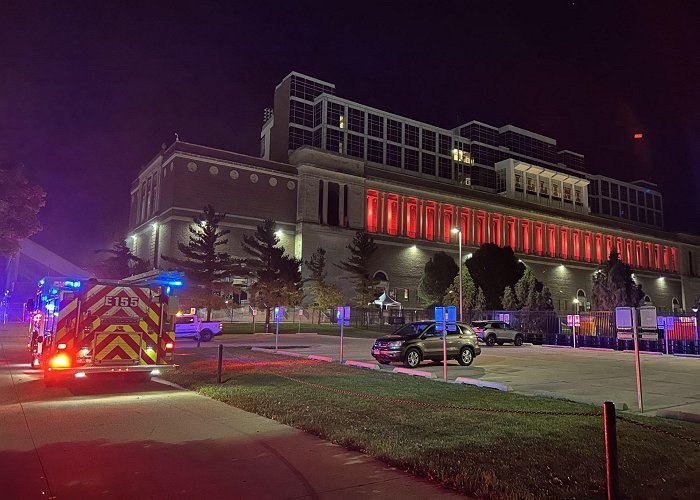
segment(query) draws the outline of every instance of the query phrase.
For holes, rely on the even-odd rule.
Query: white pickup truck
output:
[[[182,314],[178,313],[175,319],[175,338],[192,338],[196,339],[198,334],[202,342],[209,342],[214,336],[221,335],[222,331],[222,324],[219,322],[201,322],[196,314]]]

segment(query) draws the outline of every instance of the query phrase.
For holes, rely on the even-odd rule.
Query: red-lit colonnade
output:
[[[517,253],[592,263],[602,263],[614,248],[623,260],[635,268],[678,273],[677,248],[646,240],[634,239],[608,233],[581,229],[568,224],[557,224],[507,215],[466,206],[459,206],[427,199],[368,189],[366,193],[366,228],[368,232],[450,243],[456,241],[456,235],[451,232],[452,228],[462,229],[462,244],[476,246],[486,243],[494,243],[500,246],[511,246]]]

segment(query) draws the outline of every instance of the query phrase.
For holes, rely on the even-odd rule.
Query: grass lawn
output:
[[[366,329],[353,327],[349,326],[344,328],[344,336],[362,338],[377,338],[393,331],[398,327],[391,325],[383,326],[380,332],[379,328],[371,329]],[[340,332],[340,326],[333,324],[311,324],[302,322],[301,327],[301,332],[308,333],[317,333],[321,335],[326,335],[339,336]],[[253,333],[253,323],[223,323],[223,334],[249,334]],[[287,322],[280,324],[279,333],[297,333],[299,327],[297,323]],[[264,332],[264,322],[256,322],[255,327],[255,332],[260,333]],[[275,324],[271,324],[271,332],[274,333]]]
[[[166,378],[183,386],[232,405],[276,420],[352,449],[359,450],[400,468],[412,471],[468,495],[498,499],[531,498],[606,498],[605,467],[602,416],[571,416],[537,415],[461,410],[379,400],[326,390],[308,383],[351,392],[418,402],[422,401],[497,410],[510,409],[556,412],[601,412],[598,408],[581,404],[537,398],[360,369],[250,351],[242,348],[226,348],[223,385],[215,385],[216,354],[210,350],[190,350],[176,361],[182,366],[177,373],[167,374]],[[618,421],[620,483],[624,497],[652,499],[700,498],[700,445]],[[700,440],[700,425],[652,418],[633,417],[639,421]]]

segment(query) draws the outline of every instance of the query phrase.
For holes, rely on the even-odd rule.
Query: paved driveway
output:
[[[627,404],[631,410],[637,409],[637,394],[633,353],[564,349],[527,345],[520,347],[505,345],[492,347],[482,346],[482,353],[470,367],[462,367],[455,361],[448,361],[448,378],[469,377],[506,384],[518,393],[532,394],[536,391],[552,392],[575,400],[600,404],[606,400]],[[685,358],[672,356],[641,354],[641,361],[645,412],[662,409],[700,414],[700,358]],[[337,359],[339,351],[339,338],[330,336],[307,334],[284,334],[279,336],[279,347],[300,353],[326,355]],[[373,340],[345,337],[344,342],[344,358],[373,362],[370,351]],[[274,345],[274,335],[267,334],[227,335],[219,339],[226,345],[270,347]],[[442,364],[427,362],[418,367],[442,378]],[[190,341],[181,340],[182,345],[191,345]],[[215,347],[217,341],[202,346]]]

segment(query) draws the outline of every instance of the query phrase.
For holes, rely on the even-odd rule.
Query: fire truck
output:
[[[45,385],[52,385],[67,378],[84,378],[99,374],[123,375],[135,380],[146,380],[165,371],[174,370],[174,348],[175,344],[172,317],[168,308],[169,299],[167,286],[112,282],[47,277],[39,282],[36,303],[38,307],[30,319],[30,341],[28,345],[31,353],[32,367],[43,369]]]

